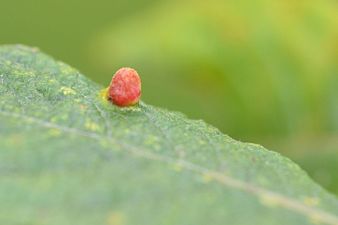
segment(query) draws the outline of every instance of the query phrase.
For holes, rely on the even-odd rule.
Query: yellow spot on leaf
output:
[[[303,200],[303,202],[308,206],[312,206],[310,207],[314,206],[317,206],[319,203],[319,199],[314,197],[305,197]]]
[[[267,194],[261,194],[259,197],[260,202],[264,205],[270,207],[274,207],[278,206],[278,201],[273,195]]]
[[[206,173],[205,172],[202,176],[202,178],[203,182],[208,183],[212,181],[213,179],[213,178],[210,174]]]
[[[122,107],[120,108],[122,111],[131,112],[129,111],[136,112],[140,112],[141,110],[141,108],[137,106],[139,105],[137,104],[132,106],[126,107]]]
[[[206,143],[206,142],[200,139],[199,141],[198,141],[200,145],[202,145]]]
[[[54,79],[51,79],[47,81],[50,83],[50,84],[58,82]]]
[[[182,170],[182,166],[179,164],[175,164],[173,167],[173,169],[177,172],[181,172]]]
[[[65,95],[75,95],[76,93],[76,91],[69,87],[66,87],[64,86],[60,88],[60,91]]]
[[[126,221],[125,215],[121,212],[111,212],[108,216],[107,221],[107,225],[124,225],[125,223],[125,219]]]
[[[61,135],[61,131],[58,129],[50,129],[48,132],[49,135],[55,137],[60,136]]]
[[[320,216],[316,214],[312,214],[314,215],[310,215],[309,218],[309,222],[313,224],[318,225],[322,224],[322,221]]]
[[[153,145],[157,143],[158,141],[158,137],[156,136],[151,135],[147,136],[147,137],[144,143],[147,145]]]
[[[102,89],[99,93],[100,98],[105,101],[107,100],[108,90],[110,88],[104,88],[106,89]]]
[[[148,135],[144,142],[145,145],[150,146],[156,150],[159,150],[160,148],[159,139],[158,137],[153,135],[149,135],[149,137]]]
[[[98,131],[99,129],[99,125],[89,120],[87,120],[85,124],[85,127],[90,130],[94,131]]]
[[[130,129],[126,128],[125,130],[124,128],[124,133],[127,134],[128,134],[132,131]]]
[[[105,140],[106,139],[101,139],[99,142],[100,145],[104,148],[108,148],[109,146],[109,141]]]
[[[87,106],[82,104],[80,104],[79,107],[81,111],[85,111],[87,108]]]
[[[18,134],[14,134],[10,136],[9,135],[8,141],[10,145],[14,146],[18,146],[22,145],[23,141],[23,139],[22,135]]]

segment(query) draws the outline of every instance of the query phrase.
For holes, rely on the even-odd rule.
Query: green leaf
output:
[[[0,224],[44,224],[67,225],[80,224],[84,225],[101,224],[119,225],[130,224],[144,225],[175,224],[200,225],[211,224],[338,224],[338,200],[310,179],[304,171],[288,159],[259,145],[235,141],[202,121],[190,120],[183,115],[151,106],[142,102],[136,107],[120,108],[111,104],[100,96],[102,87],[90,81],[74,69],[63,63],[55,60],[35,49],[22,46],[2,46],[0,53]]]

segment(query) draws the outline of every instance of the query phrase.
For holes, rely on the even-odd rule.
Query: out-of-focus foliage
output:
[[[316,1],[225,1],[215,0],[211,1],[172,2],[152,8],[148,11],[140,13],[114,26],[93,42],[93,57],[99,57],[100,66],[106,68],[106,74],[112,67],[112,63],[119,65],[136,65],[144,75],[145,83],[145,96],[157,104],[182,109],[195,117],[202,117],[230,133],[237,136],[277,135],[337,131],[338,127],[337,99],[338,95],[338,14],[333,2],[329,4]]]
[[[143,79],[143,100],[152,104],[184,112],[191,117],[203,119],[219,128],[225,133],[240,139],[264,144],[274,150],[283,152],[299,163],[317,180],[332,191],[338,192],[338,149],[337,145],[338,131],[338,2],[333,0],[310,0],[290,1],[251,0],[171,1],[139,0],[135,1],[111,0],[90,1],[72,0],[47,1],[43,0],[3,0],[0,5],[0,43],[23,43],[37,46],[57,57],[74,65],[93,79],[107,85],[113,72],[121,66],[131,66],[137,68]]]

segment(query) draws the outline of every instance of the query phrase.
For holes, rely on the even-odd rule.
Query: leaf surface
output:
[[[84,224],[108,224],[112,225],[135,224],[141,225],[178,224],[204,225],[209,224],[337,224],[338,200],[311,180],[301,168],[288,159],[259,145],[236,141],[201,121],[188,119],[184,115],[148,105],[142,102],[136,107],[122,108],[114,106],[100,96],[102,87],[92,82],[71,67],[48,56],[35,49],[22,46],[2,46],[0,53],[0,224]]]

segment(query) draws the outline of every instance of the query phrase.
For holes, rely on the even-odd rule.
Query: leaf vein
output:
[[[323,223],[330,225],[338,225],[338,217],[326,211],[313,207],[308,206],[297,200],[292,199],[279,193],[274,192],[247,182],[236,179],[232,177],[190,162],[185,160],[180,159],[178,160],[171,157],[159,155],[159,154],[148,152],[142,149],[137,148],[134,146],[119,142],[111,137],[109,137],[109,141],[119,145],[131,154],[137,156],[148,159],[175,165],[179,165],[183,169],[199,174],[208,176],[218,182],[219,184],[246,192],[260,198],[270,198],[278,206],[300,214],[309,218],[314,218]],[[55,128],[66,133],[69,133],[98,140],[106,140],[107,137],[96,133],[75,128],[68,127],[29,116],[11,112],[0,110],[0,114],[4,116],[21,119],[27,122],[33,122],[45,128]]]

